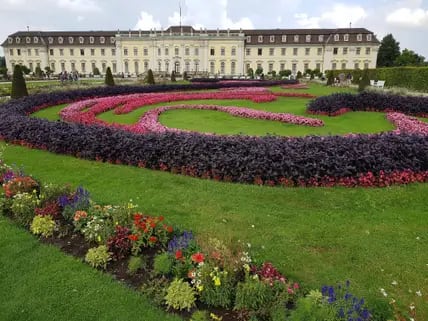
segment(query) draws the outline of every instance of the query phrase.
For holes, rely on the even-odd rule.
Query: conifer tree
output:
[[[149,69],[147,75],[147,83],[152,85],[155,84],[154,77],[153,73],[151,69]]]
[[[109,66],[106,71],[105,80],[105,84],[108,86],[114,86],[115,84],[111,70],[111,69]]]
[[[13,99],[22,98],[20,97],[28,96],[28,93],[25,80],[23,76],[23,74],[20,65],[15,65],[13,75],[11,97]]]

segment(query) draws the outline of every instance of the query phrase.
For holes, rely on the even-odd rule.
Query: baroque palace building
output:
[[[372,32],[363,28],[323,29],[269,29],[247,30],[197,30],[189,26],[172,26],[165,30],[135,31],[20,31],[10,35],[2,44],[6,58],[7,68],[11,72],[16,64],[26,65],[33,72],[37,66],[44,70],[47,66],[55,73],[75,71],[88,76],[97,68],[103,73],[109,65],[113,73],[133,76],[144,74],[150,68],[156,73],[169,73],[174,70],[178,73],[186,72],[192,75],[225,76],[241,76],[246,74],[248,69],[262,68],[265,74],[272,71],[291,70],[293,74],[310,69],[318,69],[323,72],[327,70],[375,68],[378,49],[380,44]]]

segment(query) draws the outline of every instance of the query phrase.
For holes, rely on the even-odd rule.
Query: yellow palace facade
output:
[[[33,72],[37,66],[44,70],[47,66],[55,73],[75,71],[89,76],[97,67],[103,74],[107,67],[111,67],[113,74],[123,74],[127,76],[141,75],[151,69],[156,73],[169,73],[174,70],[178,73],[186,72],[191,75],[222,76],[232,77],[245,75],[248,69],[262,68],[265,74],[272,71],[291,70],[293,74],[310,69],[326,70],[375,68],[377,54],[380,43],[372,32],[363,28],[323,29],[290,29],[218,30],[195,29],[189,26],[172,26],[165,30],[107,31],[20,31],[10,35],[2,44],[6,59],[6,65],[10,73],[16,64],[26,65]]]

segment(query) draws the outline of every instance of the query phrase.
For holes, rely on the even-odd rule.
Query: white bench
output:
[[[381,80],[376,81],[374,80],[370,80],[370,85],[377,88],[382,88],[383,90],[385,83],[385,81]]]

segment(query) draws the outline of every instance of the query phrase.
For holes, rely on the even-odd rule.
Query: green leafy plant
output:
[[[190,319],[190,321],[210,321],[210,319],[207,311],[201,310],[196,310],[192,315]]]
[[[170,256],[167,252],[163,252],[163,253],[156,255],[154,259],[153,268],[154,273],[158,275],[166,275],[170,274],[172,270],[173,264],[172,258]]]
[[[105,269],[107,265],[111,258],[107,248],[105,245],[101,245],[97,247],[89,249],[85,257],[85,261],[95,268],[101,268]]]
[[[13,197],[13,201],[11,206],[11,210],[14,217],[19,224],[26,226],[30,225],[32,221],[35,214],[34,213],[35,208],[39,205],[40,202],[35,192],[31,193],[21,193],[17,194]]]
[[[23,73],[19,64],[16,64],[14,68],[12,84],[11,97],[13,99],[22,98],[20,97],[28,96],[28,93],[25,80],[23,76]]]
[[[141,290],[142,294],[146,297],[154,304],[158,306],[163,306],[165,302],[165,297],[167,293],[167,289],[169,284],[169,280],[166,278],[162,276],[162,277],[152,279],[148,281],[141,286]]]
[[[63,195],[70,195],[72,192],[71,186],[68,184],[58,184],[48,183],[40,186],[40,200],[44,203],[52,201],[58,201],[59,197]]]
[[[336,321],[336,312],[328,307],[327,305],[315,302],[312,297],[305,297],[298,299],[296,308],[292,310],[290,315],[288,319],[290,321],[317,321],[321,320],[330,321]]]
[[[191,308],[195,306],[196,296],[194,289],[190,285],[182,279],[176,279],[172,281],[167,290],[167,293],[165,297],[165,301],[168,308],[172,308],[178,310],[187,309],[189,312]]]
[[[216,307],[221,306],[219,307],[230,308],[233,304],[233,300],[235,296],[235,288],[236,282],[234,281],[233,274],[226,271],[222,270],[217,267],[212,267],[207,264],[204,264],[201,271],[203,289],[200,294],[200,298],[201,302],[205,303],[209,306]]]
[[[358,87],[358,91],[361,92],[365,90],[370,84],[369,74],[367,69],[366,68],[363,72],[362,77],[359,82]]]
[[[56,224],[51,215],[43,216],[38,216],[38,215],[34,217],[32,222],[30,226],[30,230],[32,233],[37,235],[41,235],[46,238],[52,236],[55,229]]]
[[[256,311],[266,306],[273,298],[273,292],[271,287],[266,283],[259,280],[258,277],[246,277],[246,281],[238,283],[236,290],[236,294],[235,305],[234,309],[239,310],[244,309],[249,310]]]
[[[132,256],[129,258],[128,265],[128,273],[132,275],[136,273],[139,270],[143,269],[147,267],[147,263],[146,261],[143,257],[139,256]]]

